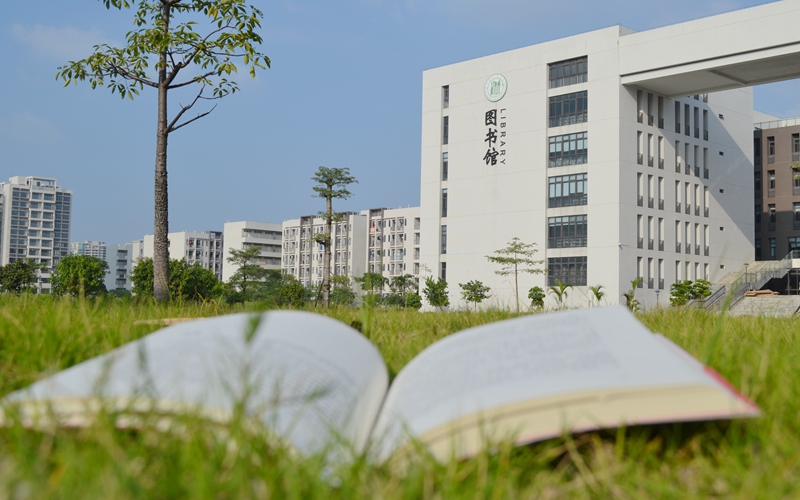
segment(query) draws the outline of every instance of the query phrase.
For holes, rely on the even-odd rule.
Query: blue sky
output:
[[[419,199],[421,76],[426,69],[618,24],[642,30],[765,3],[758,0],[604,0],[533,1],[423,0],[254,1],[264,13],[262,51],[272,59],[272,67],[254,78],[240,76],[241,92],[222,100],[211,115],[171,134],[169,152],[170,230],[221,230],[224,222],[246,219],[277,222],[319,211],[324,203],[311,197],[311,177],[318,166],[349,167],[360,183],[353,187],[354,198],[334,205],[341,210],[418,205]],[[4,78],[0,79],[0,180],[15,175],[50,175],[75,193],[72,239],[124,243],[152,232],[152,199],[155,138],[155,94],[146,88],[136,101],[122,100],[105,89],[91,90],[87,84],[64,88],[54,77],[59,64],[89,55],[93,43],[120,43],[132,27],[130,11],[107,11],[98,0],[42,0],[35,2],[11,2],[6,6],[0,30]],[[800,83],[794,81],[756,87],[756,108],[781,117],[800,116]]]

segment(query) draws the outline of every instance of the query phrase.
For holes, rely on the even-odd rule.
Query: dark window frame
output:
[[[561,126],[586,122],[588,118],[588,91],[581,91],[573,93],[554,96],[549,98],[549,127]]]
[[[588,225],[588,220],[586,214],[551,217],[548,218],[548,248],[564,248],[587,247]]]
[[[547,280],[548,286],[555,286],[557,281],[574,286],[586,286],[588,281],[587,276],[588,264],[586,256],[575,256],[571,257],[562,257],[548,258],[547,274]]]
[[[566,134],[549,137],[548,144],[548,167],[556,167],[570,165],[584,164],[588,162],[588,132],[575,132],[577,133]]]
[[[548,182],[548,208],[588,205],[588,173],[580,173],[567,175],[549,177]]]
[[[581,57],[560,61],[548,64],[549,88],[558,88],[588,81],[588,56],[581,56]]]

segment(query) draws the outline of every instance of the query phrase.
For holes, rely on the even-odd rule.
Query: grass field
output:
[[[639,427],[570,436],[524,447],[506,445],[464,461],[439,464],[424,457],[403,474],[360,459],[331,471],[322,457],[299,457],[270,441],[260,430],[234,422],[223,436],[206,422],[186,417],[181,432],[161,432],[146,426],[136,432],[116,430],[111,422],[100,422],[92,428],[41,433],[13,426],[0,430],[0,498],[491,498],[800,498],[800,347],[796,339],[800,328],[795,320],[720,317],[692,310],[663,309],[642,314],[639,318],[652,330],[662,333],[725,376],[761,407],[764,416],[748,421]],[[84,302],[33,296],[14,297],[4,294],[0,296],[0,396],[153,331],[159,327],[133,325],[135,320],[171,317],[202,317],[243,310],[211,304],[162,306],[115,301]],[[444,336],[469,327],[514,316],[507,312],[424,314],[415,312],[338,309],[325,312],[347,323],[357,323],[382,352],[392,375],[427,345]]]

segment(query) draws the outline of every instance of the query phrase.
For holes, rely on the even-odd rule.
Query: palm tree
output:
[[[602,300],[605,295],[605,291],[602,291],[603,285],[598,285],[594,286],[590,286],[589,289],[597,305]],[[591,297],[590,299],[590,306],[591,304]]]
[[[555,294],[559,309],[563,308],[563,304],[568,295],[568,289],[573,287],[572,285],[564,283],[557,279],[554,286],[550,286],[549,289],[550,293]]]

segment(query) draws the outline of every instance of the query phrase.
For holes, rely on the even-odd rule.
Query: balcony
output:
[[[637,288],[643,288],[644,277],[639,276],[639,281],[637,285]]]
[[[639,165],[643,165],[643,154],[641,153],[640,152],[637,156],[637,162]]]
[[[677,160],[676,159],[675,169],[676,173],[680,173],[681,171],[681,162]]]
[[[708,130],[704,130],[703,133],[703,139],[706,141],[710,140],[709,139],[709,135]]]
[[[690,215],[691,213],[691,206],[687,203],[685,207],[685,214]]]
[[[660,251],[664,251],[665,244],[664,240],[659,240],[658,249]]]
[[[664,289],[664,279],[662,278],[663,279],[659,279],[658,288],[660,289]]]
[[[699,166],[695,166],[694,171],[694,175],[699,178],[700,176],[700,168]]]
[[[691,254],[691,245],[690,243],[686,243],[685,246],[685,253],[687,254]]]
[[[643,110],[639,110],[638,112],[637,121],[639,123],[643,123],[644,121],[644,112]]]
[[[637,200],[637,204],[639,207],[643,207],[643,197],[642,195],[638,195]]]
[[[654,165],[654,158],[653,156],[649,156],[648,159],[648,167],[653,167]]]
[[[768,156],[767,158],[767,162],[768,164],[772,164],[775,163],[775,157],[773,156]]]
[[[649,126],[653,126],[654,124],[654,116],[651,114],[649,114],[648,117],[648,124]]]
[[[675,133],[676,133],[680,134],[681,130],[681,126],[680,122],[675,122]]]
[[[681,253],[682,249],[682,244],[679,242],[677,242],[676,245],[676,251],[677,253]]]
[[[637,248],[642,249],[643,249],[643,238],[639,237],[638,239],[637,237]]]
[[[698,139],[700,138],[700,129],[696,127],[694,129],[694,137]]]
[[[658,209],[660,210],[664,210],[664,206],[665,202],[663,199],[660,199],[658,205]]]
[[[658,121],[658,128],[660,129],[664,129],[664,118],[659,118]]]
[[[695,255],[700,255],[700,246],[701,245],[697,244],[695,246]]]
[[[703,177],[706,179],[709,179],[709,170],[708,168],[704,168],[704,173]]]
[[[658,168],[662,170],[664,169],[664,159],[662,158],[659,159],[659,164]]]
[[[654,209],[654,199],[653,197],[649,197],[648,200],[648,208],[652,209],[653,207]]]
[[[709,209],[710,208],[706,207],[704,209],[704,217],[709,217]]]
[[[800,152],[793,152],[792,155],[792,161],[800,161]]]
[[[685,127],[685,135],[687,136],[691,136],[691,129],[690,125],[687,124]]]
[[[699,216],[700,214],[700,208],[699,206],[695,206],[695,216]]]
[[[676,213],[681,213],[682,207],[681,202],[676,202],[676,206],[675,209]]]
[[[654,238],[653,240],[652,238],[648,240],[648,248],[649,250],[653,250],[654,248]]]
[[[687,163],[685,166],[685,172],[683,172],[687,175],[691,175],[691,171],[692,171],[691,165]]]
[[[648,278],[648,289],[653,289],[654,287],[654,278]]]
[[[707,244],[704,248],[704,256],[708,257],[710,252],[710,248]]]

